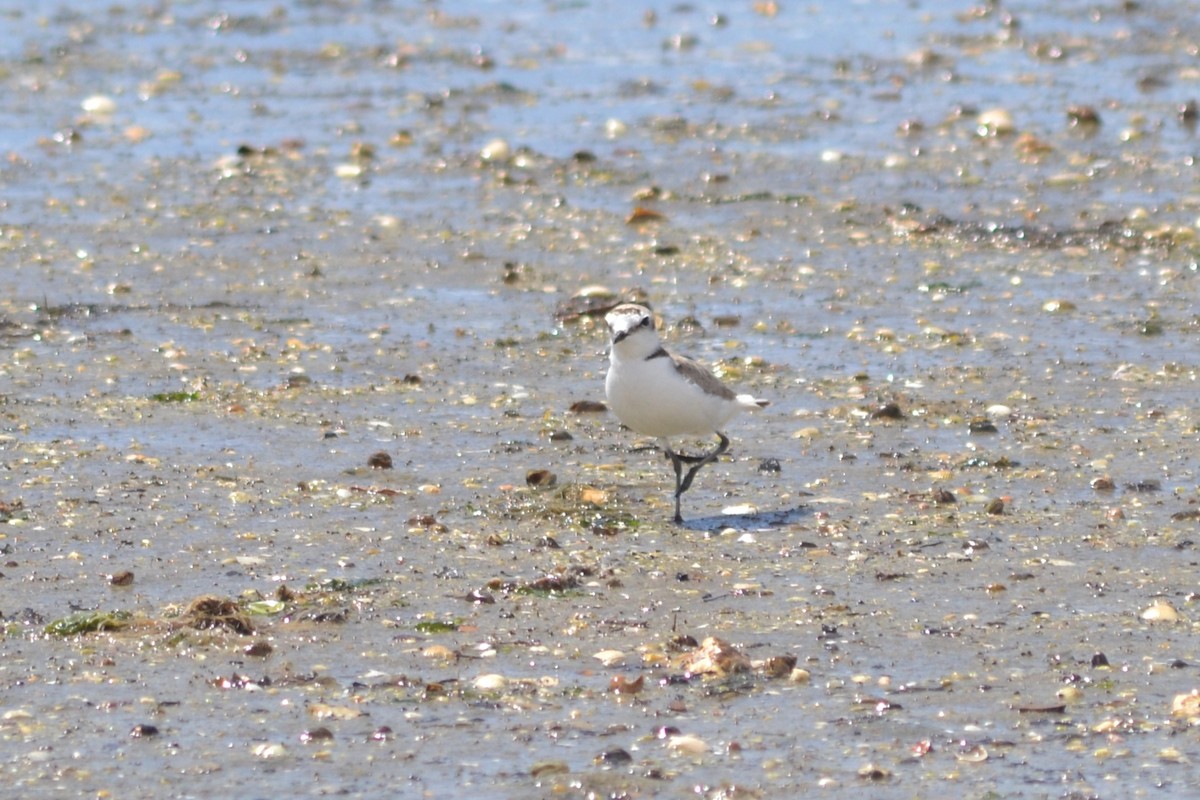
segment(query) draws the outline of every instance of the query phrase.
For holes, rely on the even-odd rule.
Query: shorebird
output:
[[[660,341],[651,312],[644,305],[622,304],[611,310],[605,317],[611,336],[610,366],[605,385],[609,406],[623,424],[638,433],[655,438],[659,446],[671,460],[675,475],[675,523],[681,523],[680,498],[691,486],[697,472],[704,466],[714,461],[728,449],[729,439],[721,430],[731,417],[742,409],[758,409],[770,403],[747,394],[737,394],[696,361],[669,353]],[[679,435],[707,436],[714,433],[720,441],[711,452],[694,456],[680,454],[671,448],[670,439]],[[683,464],[689,465],[685,474]]]

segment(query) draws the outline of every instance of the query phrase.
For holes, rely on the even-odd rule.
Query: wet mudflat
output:
[[[0,766],[21,797],[111,796],[137,786],[150,796],[764,797],[867,792],[874,797],[1185,797],[1200,787],[1196,620],[1198,306],[1195,178],[1196,8],[1188,4],[694,4],[246,2],[226,11],[186,2],[1,11],[0,312]],[[669,347],[711,363],[726,380],[774,403],[731,423],[732,455],[702,471],[673,526],[669,464],[602,410],[606,303],[642,299],[660,315]]]

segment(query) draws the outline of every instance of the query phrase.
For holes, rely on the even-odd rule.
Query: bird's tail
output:
[[[735,397],[739,405],[744,407],[753,409],[764,408],[770,405],[770,400],[758,399],[748,394],[740,394]]]

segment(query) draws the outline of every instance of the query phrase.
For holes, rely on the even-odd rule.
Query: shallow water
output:
[[[0,271],[1,520],[0,765],[21,797],[93,796],[141,787],[154,797],[261,796],[729,797],[864,792],[874,797],[1186,797],[1200,786],[1194,716],[1172,713],[1174,697],[1194,690],[1197,329],[1195,149],[1195,4],[1030,3],[992,8],[920,3],[690,5],[472,1],[456,4],[248,2],[223,12],[205,3],[0,9]],[[669,466],[605,413],[571,413],[573,402],[602,399],[606,344],[599,319],[555,317],[574,294],[590,284],[644,295],[664,320],[669,346],[718,365],[726,379],[774,403],[731,424],[732,456],[702,473],[684,501],[685,526],[670,525]],[[810,676],[686,677],[679,636],[725,638],[756,662],[789,654]],[[184,611],[203,594],[238,601],[257,632],[194,628]],[[131,613],[129,628],[59,638],[43,627],[81,609]],[[997,106],[1011,113],[1013,133],[980,133],[979,114]],[[1101,123],[1072,126],[1069,107],[1092,106]],[[1143,619],[1157,600],[1172,604],[1176,622]],[[528,489],[527,472],[551,470],[556,487]],[[611,680],[641,677],[640,693],[612,693]],[[639,205],[662,213],[660,222],[627,223]],[[108,113],[81,109],[94,94],[112,99]],[[390,471],[367,466],[378,450],[394,459]],[[873,414],[894,401],[899,419]]]

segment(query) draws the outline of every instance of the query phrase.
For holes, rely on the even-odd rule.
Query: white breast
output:
[[[736,400],[706,393],[702,388],[680,375],[670,357],[620,359],[615,348],[606,381],[606,394],[610,408],[625,425],[641,434],[658,438],[666,438],[683,435],[707,436],[721,429],[743,404]]]

